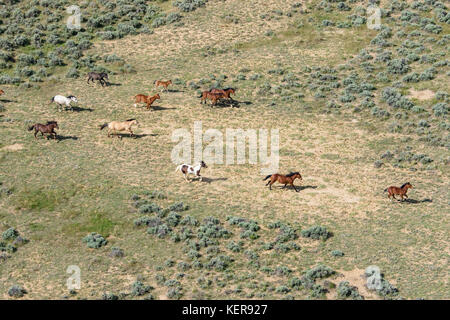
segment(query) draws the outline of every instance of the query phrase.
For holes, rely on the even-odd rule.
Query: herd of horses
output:
[[[139,126],[139,122],[135,119],[129,119],[125,121],[114,121],[102,124],[100,130],[108,128],[107,136],[109,137],[113,134],[120,138],[117,132],[127,132],[131,136],[135,136],[131,126]],[[233,101],[231,94],[235,94],[236,89],[232,88],[227,88],[223,89],[213,88],[213,89],[205,91],[199,96],[201,105],[210,99],[212,106],[217,104],[221,99]],[[266,184],[272,191],[272,185],[277,182],[284,185],[281,189],[285,189],[289,184],[296,192],[300,192],[294,184],[294,180],[298,179],[302,182],[302,175],[298,172],[291,172],[285,175],[277,173],[266,176],[263,181],[270,179]],[[28,127],[29,132],[34,129],[34,136],[36,140],[39,132],[43,138],[46,133],[46,138],[58,139],[55,129],[59,129],[57,121],[48,121],[44,124],[36,123]],[[202,161],[195,166],[188,164],[180,164],[175,171],[179,171],[183,174],[186,181],[191,182],[193,181],[188,179],[189,175],[193,175],[199,178],[199,182],[203,180],[200,172],[202,168],[208,168],[205,162]],[[407,197],[407,190],[414,187],[408,182],[399,187],[391,186],[385,189],[384,192],[388,192],[388,199],[394,199],[399,200],[395,196],[400,196],[402,202]],[[50,102],[58,105],[58,111],[62,111],[63,107],[72,109],[71,102],[78,102],[77,98],[72,95],[66,97],[61,95],[55,95]],[[135,106],[139,103],[144,103],[148,111],[154,102],[162,97],[158,94],[151,96],[149,95],[139,94],[134,96]],[[88,82],[96,80],[103,86],[108,85],[108,74],[104,73],[88,72]],[[168,86],[172,84],[172,80],[164,81],[158,80],[154,82],[155,88],[162,87],[164,91],[168,91]],[[0,96],[6,93],[0,88]]]

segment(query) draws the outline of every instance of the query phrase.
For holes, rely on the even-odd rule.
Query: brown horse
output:
[[[295,179],[300,178],[298,179],[302,180],[302,177],[299,172],[292,172],[286,175],[276,174],[269,175],[267,176],[262,180],[264,181],[270,178],[270,182],[269,180],[266,186],[269,185],[270,190],[272,190],[271,187],[275,182],[278,182],[285,185],[281,188],[283,189],[286,188],[287,184],[291,185],[297,193],[298,191],[293,183],[294,183]]]
[[[59,129],[59,127],[56,121],[48,121],[46,125],[38,123],[37,123],[29,127],[28,130],[30,131],[34,129],[35,131],[34,135],[37,140],[37,136],[36,136],[38,132],[41,132],[41,135],[44,136],[44,133],[48,133],[47,140],[51,135],[55,140],[56,138],[56,133],[54,130],[55,128]]]
[[[166,81],[156,80],[154,83],[156,88],[160,86],[163,86],[165,91],[169,90],[167,89],[170,84],[172,84],[172,81],[170,80]]]
[[[231,99],[232,101],[231,94],[235,94],[236,89],[232,88],[220,89],[215,88],[210,90],[211,93],[221,93],[226,97],[224,98]]]
[[[392,198],[391,197],[397,200],[395,197],[395,195],[400,195],[402,202],[404,199],[404,197],[408,198],[407,194],[406,194],[409,188],[413,188],[413,186],[408,182],[406,183],[404,183],[400,188],[395,186],[391,186],[384,190],[384,192],[388,192],[388,199]]]
[[[161,98],[160,97],[159,94],[157,94],[153,96],[148,95],[148,96],[141,94],[139,94],[134,97],[135,101],[135,102],[134,106],[137,107],[137,103],[145,103],[147,109],[150,109],[151,106],[154,101]]]
[[[213,93],[209,91],[203,91],[200,97],[201,99],[201,104],[203,104],[203,101],[206,105],[206,101],[207,99],[211,100],[211,105],[216,105],[218,101],[222,98],[226,99],[226,96],[222,93]]]
[[[6,93],[1,89],[0,90],[0,96],[4,94]]]

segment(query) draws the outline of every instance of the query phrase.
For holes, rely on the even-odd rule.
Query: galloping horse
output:
[[[155,84],[155,88],[157,88],[159,86],[163,86],[165,91],[169,90],[167,89],[170,84],[172,84],[172,81],[171,80],[165,81],[156,80],[154,83]]]
[[[184,174],[184,176],[185,180],[189,182],[188,177],[189,174],[193,174],[199,177],[200,177],[200,181],[202,181],[202,177],[200,174],[201,167],[202,168],[208,168],[204,161],[201,161],[198,165],[194,167],[190,165],[186,164],[182,164],[177,167],[175,171],[175,172],[180,171]]]
[[[271,178],[266,185],[267,186],[268,184],[271,191],[271,186],[276,182],[278,182],[285,185],[281,188],[283,189],[286,188],[287,184],[291,185],[297,193],[298,191],[293,183],[296,178],[298,178],[302,181],[302,177],[299,172],[292,172],[286,175],[274,174],[266,176],[263,180],[264,181],[268,179],[269,178]]]
[[[235,94],[236,89],[232,88],[220,89],[215,88],[210,90],[211,93],[222,93],[227,99],[231,99],[232,101],[231,94]]]
[[[36,136],[38,132],[41,132],[41,135],[44,136],[44,133],[48,133],[47,140],[49,136],[52,136],[55,140],[56,138],[56,133],[54,130],[55,128],[59,129],[59,127],[56,121],[48,121],[46,125],[38,123],[37,123],[33,125],[28,128],[28,131],[35,130],[34,135],[34,136],[37,140],[37,136]]]
[[[89,72],[87,76],[88,76],[87,84],[88,83],[89,85],[89,82],[91,79],[94,84],[94,80],[98,80],[102,86],[103,88],[104,84],[108,85],[108,83],[105,79],[109,80],[108,78],[108,74],[104,72],[99,73],[95,72]]]
[[[73,110],[73,107],[71,105],[71,103],[72,101],[76,103],[78,102],[77,98],[74,96],[70,95],[66,97],[61,95],[57,95],[51,98],[50,104],[54,102],[55,103],[56,103],[58,107],[58,111],[62,112],[61,111],[64,105],[72,110]]]
[[[135,102],[134,106],[137,107],[137,103],[145,103],[147,109],[150,109],[150,107],[155,100],[160,99],[159,93],[153,96],[148,95],[148,96],[141,94],[139,94],[134,97],[135,101]]]
[[[406,183],[404,183],[400,188],[395,186],[391,186],[385,189],[384,192],[388,192],[388,199],[392,198],[391,197],[397,200],[395,197],[395,195],[400,195],[402,202],[404,199],[404,197],[408,198],[407,194],[406,194],[409,188],[413,188],[413,186],[408,182]]]
[[[226,97],[224,93],[219,93],[221,92],[215,93],[213,93],[209,91],[203,91],[201,97],[200,95],[201,100],[201,104],[203,104],[203,101],[206,105],[206,101],[207,99],[211,100],[211,105],[216,105],[219,100],[219,99],[224,98],[226,99]]]
[[[108,137],[110,137],[110,134],[112,130],[114,134],[117,134],[117,131],[125,131],[129,132],[133,137],[135,135],[131,129],[132,125],[134,125],[138,126],[139,122],[135,119],[128,119],[128,120],[121,122],[117,121],[113,121],[109,123],[104,123],[104,124],[100,126],[100,130],[102,130],[106,127],[108,127]],[[121,138],[120,136],[117,137]]]

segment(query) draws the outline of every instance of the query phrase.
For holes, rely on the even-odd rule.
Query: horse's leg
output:
[[[294,184],[293,183],[292,181],[290,184],[294,189],[296,192],[299,192],[296,188]]]
[[[35,130],[34,136],[36,140],[37,138],[37,136],[38,130]]]

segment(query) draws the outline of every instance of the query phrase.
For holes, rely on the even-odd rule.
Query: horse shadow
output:
[[[125,133],[121,134],[117,134],[116,136],[120,139],[122,139],[124,137],[132,139],[140,139],[149,136],[157,136],[157,134],[136,134],[132,135],[128,133],[129,134]]]
[[[79,140],[79,138],[75,136],[70,136],[56,135],[56,139],[58,142],[66,140]]]
[[[167,92],[174,93],[180,93],[185,92],[183,90],[175,89],[168,89]]]
[[[112,86],[122,86],[122,84],[118,83],[107,82],[106,85],[107,87]]]
[[[221,100],[214,106],[211,107],[220,107],[224,108],[227,107],[236,108],[240,108],[242,104],[243,105],[250,105],[253,103],[249,101],[240,101],[232,99],[228,100]]]
[[[95,110],[90,108],[85,108],[77,106],[73,106],[72,109],[72,111],[77,112],[82,112],[84,111],[91,112]]]
[[[310,185],[300,186],[296,185],[295,188],[299,192],[306,189],[316,189],[319,187]],[[294,190],[294,187],[290,185],[287,185],[285,188],[284,185],[282,185],[278,187],[280,188],[278,189],[283,189]]]
[[[16,103],[19,101],[15,100],[3,99],[0,99],[0,102],[5,103]]]
[[[208,184],[211,184],[212,182],[221,181],[225,181],[229,179],[227,178],[211,178],[203,177],[202,181],[200,181]],[[197,180],[201,179],[199,178],[197,179],[195,180]]]
[[[154,105],[156,106],[151,106],[151,110],[150,108],[151,111],[157,111],[170,110],[174,110],[177,108],[168,108],[160,106]]]
[[[429,203],[433,202],[432,201],[432,199],[430,199],[426,198],[422,200],[418,200],[406,198],[403,202],[411,204]],[[400,199],[399,201],[401,201]]]

